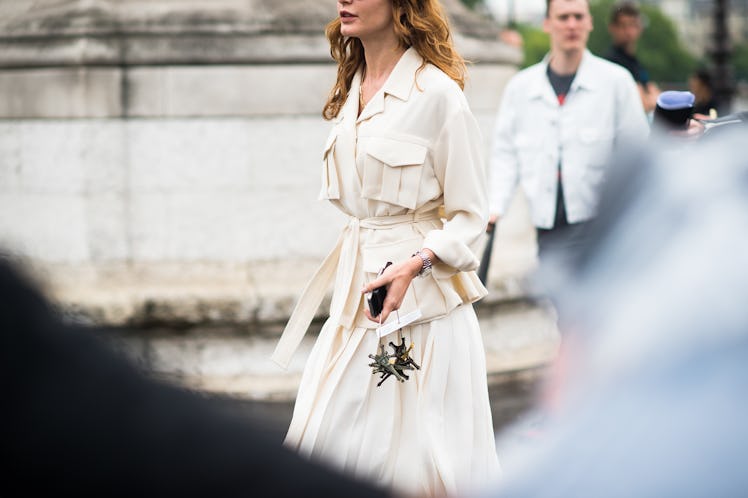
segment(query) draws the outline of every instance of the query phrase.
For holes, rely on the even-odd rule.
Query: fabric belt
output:
[[[334,247],[324,260],[304,289],[275,349],[271,359],[285,369],[302,340],[331,283],[335,282],[335,295],[331,306],[330,319],[336,321],[338,326],[352,329],[361,297],[358,289],[352,289],[356,269],[359,250],[361,229],[387,229],[429,220],[439,220],[438,209],[421,213],[417,212],[403,215],[362,218],[351,217],[341,233]]]

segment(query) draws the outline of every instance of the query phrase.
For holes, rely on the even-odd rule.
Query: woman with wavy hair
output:
[[[464,61],[455,51],[447,19],[438,0],[337,0],[338,17],[326,27],[332,55],[338,65],[337,79],[322,113],[333,125],[324,148],[321,196],[350,217],[338,241],[302,295],[272,358],[281,365],[287,365],[331,283],[335,286],[329,314],[306,364],[285,443],[306,455],[402,492],[424,496],[462,493],[484,485],[499,472],[488,396],[484,351],[477,318],[471,304],[487,294],[474,270],[478,267],[476,252],[486,228],[487,209],[481,135],[462,91],[466,71]],[[371,292],[381,287],[387,291],[380,310],[370,304]]]

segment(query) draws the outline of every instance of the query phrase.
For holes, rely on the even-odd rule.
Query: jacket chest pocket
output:
[[[338,135],[338,129],[336,125],[331,131],[326,141],[323,154],[321,187],[319,199],[340,199],[339,177],[334,155],[335,146]]]
[[[614,141],[614,135],[611,133],[605,133],[593,128],[584,128],[579,130],[579,138],[580,148],[586,159],[587,165],[600,169],[604,167],[613,151]]]
[[[428,148],[421,144],[381,137],[373,137],[368,142],[365,153],[362,180],[362,196],[366,198],[383,201],[412,209],[416,209],[424,164]]]

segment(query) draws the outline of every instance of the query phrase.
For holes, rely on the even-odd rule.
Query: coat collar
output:
[[[570,92],[576,91],[581,89],[588,90],[594,90],[599,86],[592,63],[592,58],[594,57],[590,51],[586,49],[583,56],[571,86]],[[536,79],[527,91],[530,98],[544,98],[550,102],[557,103],[554,92],[546,75],[547,69],[550,59],[550,53],[544,57],[537,69],[542,72],[542,77]]]
[[[381,89],[373,96],[357,119],[358,123],[384,111],[385,95],[391,95],[405,102],[409,99],[415,84],[416,73],[423,63],[423,59],[414,48],[410,47],[403,54],[395,66]],[[358,70],[353,80],[347,104],[351,104],[355,115],[360,89],[362,71]]]
[[[592,66],[594,65],[593,60],[593,55],[589,50],[585,50],[582,60],[578,69],[577,74],[572,83],[572,89],[576,89],[595,90],[600,84],[599,77]]]
[[[394,96],[403,101],[407,101],[411,95],[412,89],[415,84],[416,73],[423,63],[423,60],[414,47],[409,47],[403,54],[383,86],[383,93]]]

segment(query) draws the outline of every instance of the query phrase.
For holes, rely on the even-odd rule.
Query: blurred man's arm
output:
[[[660,88],[653,82],[649,82],[645,85],[640,83],[637,84],[641,101],[645,111],[647,114],[653,112],[656,106],[657,99],[661,92]]]
[[[642,102],[642,98],[639,92],[639,87],[632,78],[627,76],[627,78],[620,80],[617,85],[616,92],[616,142],[617,146],[633,143],[640,144],[647,139],[649,132],[649,123]]]

